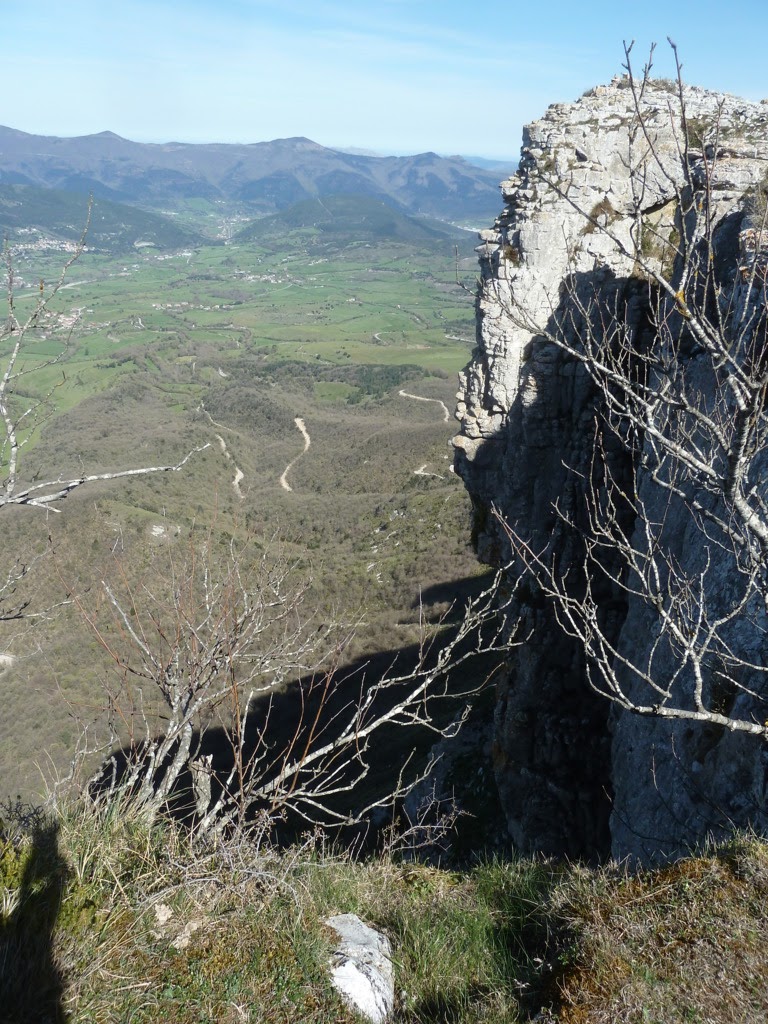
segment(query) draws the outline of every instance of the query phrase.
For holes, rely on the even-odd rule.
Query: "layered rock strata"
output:
[[[544,337],[554,326],[578,344],[580,308],[596,297],[641,345],[644,333],[653,330],[647,279],[632,257],[638,209],[651,230],[642,241],[644,257],[660,267],[672,260],[679,227],[677,199],[685,183],[685,161],[703,176],[716,155],[710,209],[719,234],[720,280],[732,281],[762,259],[759,225],[750,222],[746,198],[765,179],[768,168],[768,107],[690,87],[685,92],[691,152],[683,151],[678,99],[671,83],[650,82],[640,102],[645,126],[640,130],[629,82],[621,77],[568,105],[556,104],[525,130],[519,172],[501,185],[505,206],[494,227],[481,233],[476,351],[460,379],[455,464],[473,499],[478,556],[493,564],[507,563],[512,552],[496,512],[564,577],[584,558],[579,523],[586,514],[585,486],[591,472],[596,418],[602,401],[584,368]],[[631,717],[588,687],[582,648],[563,633],[548,602],[523,582],[516,591],[523,641],[510,651],[508,669],[497,695],[494,744],[496,776],[511,836],[518,849],[573,856],[672,857],[710,832],[720,833],[735,823],[766,827],[765,779],[768,768],[764,743],[711,727]],[[602,597],[608,632],[619,653],[647,645],[652,627],[646,610],[607,581]],[[631,479],[633,468],[619,445],[606,453],[614,480]],[[681,557],[695,567],[696,538],[680,519]],[[707,150],[707,138],[715,138],[716,154]],[[641,188],[636,169],[643,162]]]

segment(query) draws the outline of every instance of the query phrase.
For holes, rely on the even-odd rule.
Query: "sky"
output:
[[[33,0],[0,0],[3,45],[0,123],[33,134],[75,136],[109,130],[138,142],[255,142],[302,135],[334,148],[354,147],[389,155],[431,151],[507,160],[518,156],[522,125],[542,115],[549,103],[570,101],[622,71],[624,41],[636,40],[632,56],[640,69],[656,40],[655,71],[663,77],[674,73],[667,36],[679,45],[685,81],[757,100],[768,97],[768,3],[764,0],[743,0],[731,9],[721,0],[611,0],[522,0],[374,0]]]

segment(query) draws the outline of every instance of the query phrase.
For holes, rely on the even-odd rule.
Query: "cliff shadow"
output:
[[[287,783],[285,799],[271,799],[269,794],[255,801],[246,818],[252,821],[264,811],[270,816],[271,839],[281,845],[290,844],[318,823],[337,844],[354,849],[374,849],[388,829],[408,828],[402,797],[387,799],[400,781],[425,769],[433,746],[441,737],[439,731],[448,728],[474,703],[487,718],[487,690],[502,658],[502,653],[474,653],[478,636],[465,637],[455,654],[469,658],[432,687],[437,698],[430,706],[430,724],[384,724],[371,735],[367,752],[362,737],[319,765],[319,776],[309,766],[294,789]],[[366,655],[338,667],[329,675],[321,672],[293,680],[252,700],[242,741],[242,764],[259,762],[258,785],[267,789],[286,765],[305,759],[314,750],[337,741],[362,701],[385,679],[392,683],[380,689],[366,713],[366,722],[386,714],[405,700],[413,688],[413,674],[419,666],[428,671],[435,667],[443,644],[452,640],[461,624],[466,601],[489,587],[492,573],[431,587],[413,602],[428,623],[439,617],[442,624],[432,637],[428,650],[416,644]],[[236,745],[232,731],[219,723],[194,731],[189,761],[175,781],[168,800],[168,811],[193,829],[207,809],[217,802],[235,763]],[[113,752],[93,786],[95,797],[115,783],[119,787],[137,753],[128,747]],[[305,802],[297,812],[296,791],[300,783],[309,783],[320,792],[316,804]],[[156,770],[155,785],[162,783],[168,763]],[[414,703],[414,710],[425,711],[425,701]],[[436,606],[453,599],[448,612]],[[379,804],[368,813],[362,814],[371,804]],[[361,771],[363,753],[368,767]],[[347,823],[363,814],[360,823]],[[360,775],[359,781],[350,789],[346,788]]]
[[[502,304],[490,311],[480,304],[481,316],[496,317],[485,329],[496,337],[504,333],[506,316],[519,337],[506,343],[520,345],[519,381],[502,423],[497,429],[469,427],[456,447],[456,472],[463,478],[473,502],[473,535],[479,558],[494,566],[510,565],[509,577],[525,643],[509,653],[509,670],[500,685],[496,716],[495,772],[513,843],[520,852],[593,860],[609,856],[612,801],[610,703],[589,687],[585,654],[578,642],[563,629],[553,602],[515,554],[498,515],[541,557],[577,601],[586,591],[578,569],[585,563],[590,491],[600,492],[607,472],[620,483],[631,480],[631,463],[617,442],[606,450],[606,464],[594,459],[594,423],[600,409],[600,394],[582,365],[547,338],[556,334],[578,345],[580,332],[609,322],[617,309],[635,318],[639,344],[647,345],[652,327],[646,307],[647,284],[635,278],[617,278],[608,268],[570,276],[553,299],[540,333],[523,336]],[[616,559],[607,551],[601,553],[605,570],[590,583],[609,636],[617,638],[627,611],[626,594],[611,581]],[[482,383],[481,401],[495,416],[496,400],[492,393],[492,361],[480,347],[475,353],[476,372],[471,378]],[[623,507],[619,512],[629,522],[632,510]],[[594,320],[586,324],[587,306]]]
[[[553,601],[530,572],[518,581],[515,598],[529,642],[510,654],[510,671],[498,694],[496,774],[515,846],[522,851],[591,858],[632,853],[640,858],[681,854],[711,833],[721,836],[736,826],[764,827],[766,814],[763,759],[753,740],[728,736],[726,730],[633,715],[591,688],[583,645],[563,628]],[[582,601],[587,593],[608,648],[629,657],[654,635],[653,607],[645,616],[636,611],[643,598],[632,592],[628,563],[603,535],[587,554],[593,515],[610,514],[625,537],[644,536],[637,514],[639,488],[653,486],[652,473],[645,468],[642,424],[630,443],[619,429],[606,428],[606,399],[580,362],[548,339],[555,334],[577,349],[586,333],[611,350],[616,368],[643,387],[653,387],[654,373],[670,372],[658,354],[655,288],[639,276],[618,277],[605,266],[566,278],[538,335],[530,335],[523,351],[518,386],[500,429],[477,436],[471,424],[457,448],[456,467],[472,496],[478,552],[492,564],[504,564],[514,556],[507,535],[494,514],[496,509],[547,566],[569,600]],[[702,542],[706,531],[674,523],[671,499],[656,501],[643,490],[642,506],[671,545],[670,565],[695,566],[696,539]],[[683,373],[696,373],[689,369],[703,351],[680,313],[661,305],[661,316]],[[717,230],[718,251],[732,256],[739,219],[733,216]],[[476,381],[489,381],[491,369],[482,348],[476,352]],[[508,311],[497,304],[494,339],[502,332]],[[484,409],[493,407],[492,388],[485,382]],[[612,482],[611,505],[606,504],[606,481]],[[717,665],[713,665],[711,689],[717,689]],[[765,719],[758,700],[754,720]],[[723,779],[734,780],[728,794]]]

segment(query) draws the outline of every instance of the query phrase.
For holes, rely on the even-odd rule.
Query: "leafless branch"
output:
[[[721,217],[714,195],[723,107],[714,112],[707,144],[694,145],[677,48],[671,41],[678,79],[668,101],[668,133],[674,144],[662,149],[649,115],[650,59],[640,76],[633,71],[630,44],[624,48],[634,118],[628,130],[628,166],[633,204],[630,233],[583,208],[567,183],[544,171],[540,177],[596,232],[600,232],[632,272],[635,291],[644,287],[645,334],[624,306],[625,282],[596,281],[573,270],[559,296],[551,296],[546,323],[498,293],[511,322],[583,366],[596,389],[593,461],[582,479],[583,505],[574,513],[554,506],[562,522],[581,537],[583,557],[564,577],[552,550],[534,550],[519,525],[496,516],[518,562],[552,606],[562,629],[582,647],[592,688],[635,714],[705,723],[768,740],[765,702],[768,595],[768,407],[768,297],[766,287],[768,256],[767,206],[744,196],[739,265],[723,269],[716,239]],[[652,636],[638,651],[626,651],[607,626],[606,594],[642,605]],[[645,245],[649,185],[652,180],[662,203],[673,203],[676,240],[664,259]],[[608,452],[621,451],[621,472]]]
[[[401,672],[344,668],[343,657],[356,626],[336,621],[319,625],[306,607],[307,585],[283,559],[266,554],[254,562],[249,545],[231,546],[225,562],[217,561],[208,542],[197,548],[192,540],[183,558],[164,551],[170,565],[160,573],[155,566],[147,584],[130,585],[123,574],[118,588],[104,580],[100,610],[78,605],[112,663],[117,684],[109,691],[114,740],[121,747],[100,768],[94,790],[102,801],[122,793],[151,817],[172,806],[184,806],[201,834],[244,825],[262,811],[275,820],[288,811],[311,824],[349,823],[366,817],[373,808],[403,797],[425,771],[404,764],[387,792],[351,812],[349,800],[371,771],[372,739],[386,729],[418,727],[439,736],[455,733],[462,719],[444,723],[439,704],[458,695],[448,678],[479,653],[502,652],[514,641],[499,598],[500,578],[469,603],[459,624],[424,625],[416,663]],[[292,724],[288,727],[284,707],[288,698],[292,706]],[[218,751],[208,753],[215,732]]]
[[[71,268],[84,252],[93,203],[90,199],[82,234],[51,286],[40,281],[32,309],[25,317],[20,317],[13,249],[7,240],[4,245],[3,260],[5,266],[7,315],[0,327],[0,350],[3,362],[0,371],[0,510],[11,505],[39,508],[49,512],[58,511],[57,505],[80,487],[101,481],[111,481],[129,477],[180,471],[193,455],[205,450],[207,444],[195,447],[176,463],[66,476],[65,474],[39,481],[40,472],[32,465],[23,465],[22,452],[41,426],[54,415],[56,392],[66,381],[63,365],[61,379],[41,396],[31,399],[21,396],[17,387],[20,380],[57,364],[64,364],[72,348],[77,318],[67,318],[65,329],[55,331],[54,340],[60,345],[57,353],[41,361],[33,358],[32,344],[40,331],[54,329],[58,320],[53,305]],[[5,582],[0,582],[0,618],[19,618],[29,614],[27,599],[14,602],[13,596],[19,583],[29,570],[29,565],[17,560],[6,572]]]

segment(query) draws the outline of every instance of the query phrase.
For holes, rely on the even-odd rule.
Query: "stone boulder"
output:
[[[337,934],[340,940],[332,959],[332,983],[347,1004],[376,1024],[384,1022],[392,1012],[394,1001],[394,982],[390,943],[386,936],[365,924],[355,914],[344,914],[329,918],[326,922]]]

